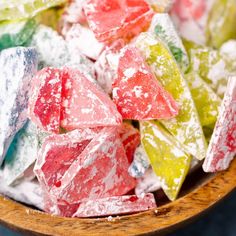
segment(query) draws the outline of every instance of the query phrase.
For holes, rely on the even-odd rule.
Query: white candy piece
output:
[[[187,53],[181,40],[169,15],[170,14],[164,13],[156,13],[153,18],[150,26],[149,31],[153,33],[157,36],[159,37],[166,43],[173,55],[180,67],[185,73],[188,68],[189,64],[189,60],[187,54]]]
[[[235,72],[236,70],[236,40],[230,40],[226,42],[221,46],[220,51],[221,55],[223,56],[225,60],[230,60],[233,65]]]
[[[77,48],[80,52],[89,58],[96,60],[102,51],[105,45],[99,42],[98,42],[92,30],[91,30],[87,27],[83,26],[78,23],[79,24],[73,24],[70,29],[69,29],[65,35],[65,39],[68,43],[69,46],[72,50]]]
[[[124,46],[124,42],[121,40],[117,40],[116,42],[111,45],[111,47],[106,47],[100,55],[94,65],[95,70],[97,75],[97,82],[106,93],[111,94],[112,92],[112,85],[116,77],[117,73],[118,66],[120,54],[119,53],[120,49]]]
[[[29,93],[31,80],[36,72],[37,68],[37,52],[32,48],[17,47],[4,50],[0,53],[0,72],[1,70],[0,79],[1,83],[0,84],[0,148],[0,167],[10,144],[13,139],[15,134],[20,130],[27,120],[27,111],[29,95],[27,94]]]
[[[37,52],[39,56],[39,69],[50,66],[53,67],[71,66],[81,68],[85,71],[89,71],[92,77],[94,74],[94,69],[91,61],[81,54],[80,50],[76,50],[69,45],[56,31],[49,27],[42,25],[40,25],[36,31],[29,46],[35,47]]]
[[[33,36],[31,43],[30,41],[30,46],[35,47],[36,50],[39,56],[39,69],[40,69],[47,66],[58,67],[63,66],[67,63],[66,62],[70,60],[69,52],[66,43],[62,37],[58,35],[58,33],[51,28],[43,25],[40,25]]]
[[[154,192],[160,189],[161,187],[161,183],[159,177],[158,178],[154,172],[151,167],[145,172],[145,173],[142,177],[137,179],[137,184],[135,189],[135,193],[137,196],[141,196],[145,194],[145,193]]]
[[[24,174],[24,173],[35,161],[37,157],[38,146],[37,127],[30,121],[28,121],[26,125],[18,132],[13,141],[9,149],[5,158],[3,170],[4,179],[6,184],[10,185]],[[26,173],[27,177],[30,173]]]
[[[16,201],[37,207],[41,210],[43,210],[44,204],[42,195],[42,191],[38,181],[35,180],[31,181],[23,179],[21,182],[14,186],[8,186],[3,182],[5,181],[1,181],[0,188],[0,194],[4,196],[8,197]],[[0,179],[4,178],[3,177],[3,173],[0,169]]]

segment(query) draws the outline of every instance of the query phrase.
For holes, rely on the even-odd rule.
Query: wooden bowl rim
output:
[[[109,218],[89,219],[77,219],[54,216],[35,210],[29,208],[21,204],[5,198],[0,196],[0,223],[4,224],[11,228],[24,232],[40,235],[100,235],[104,234],[115,235],[137,235],[151,233],[163,233],[180,224],[187,221],[203,212],[212,206],[236,188],[236,180],[235,176],[236,170],[236,159],[231,164],[230,168],[226,171],[220,172],[209,176],[206,181],[191,192],[173,202],[164,205],[154,210],[150,210],[146,212],[125,216]]]

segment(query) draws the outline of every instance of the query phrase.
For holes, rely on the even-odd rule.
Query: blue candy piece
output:
[[[36,50],[32,48],[18,47],[3,50],[0,54],[0,100],[0,166],[8,150],[9,146],[15,135],[23,126],[27,120],[27,110],[29,95],[31,80],[37,70],[37,55]]]

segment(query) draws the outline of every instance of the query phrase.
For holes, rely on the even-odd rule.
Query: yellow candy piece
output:
[[[229,39],[236,38],[236,28],[235,24],[236,18],[236,1],[234,0],[215,0],[214,4],[209,14],[207,25],[207,30],[206,34],[207,38],[207,44],[216,48],[219,48],[223,43]]]
[[[141,140],[142,144],[150,160],[150,162],[155,173],[159,177],[162,189],[166,194],[171,201],[175,200],[189,170],[192,157],[184,152],[181,146],[174,137],[170,134],[156,121],[148,122],[140,122]]]
[[[185,75],[185,79],[187,80],[191,93],[197,109],[202,126],[213,128],[217,119],[220,103],[221,105],[221,99],[217,95],[209,86],[197,73],[198,72],[191,72]]]
[[[32,17],[39,13],[40,12],[54,6],[56,6],[66,2],[66,0],[16,0],[1,0],[0,7],[0,21],[5,20],[14,20]]]

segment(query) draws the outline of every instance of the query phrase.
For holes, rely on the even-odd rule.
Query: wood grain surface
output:
[[[234,158],[230,168],[226,171],[211,175],[205,174],[204,180],[199,182],[190,192],[182,196],[174,202],[166,204],[157,208],[156,210],[152,210],[142,213],[126,216],[118,217],[114,217],[109,222],[108,218],[90,219],[77,219],[57,217],[35,210],[29,208],[25,206],[2,197],[0,197],[0,223],[6,225],[6,226],[31,235],[56,235],[60,236],[97,235],[134,235],[149,234],[162,235],[181,225],[202,213],[219,201],[236,188],[236,161]]]

